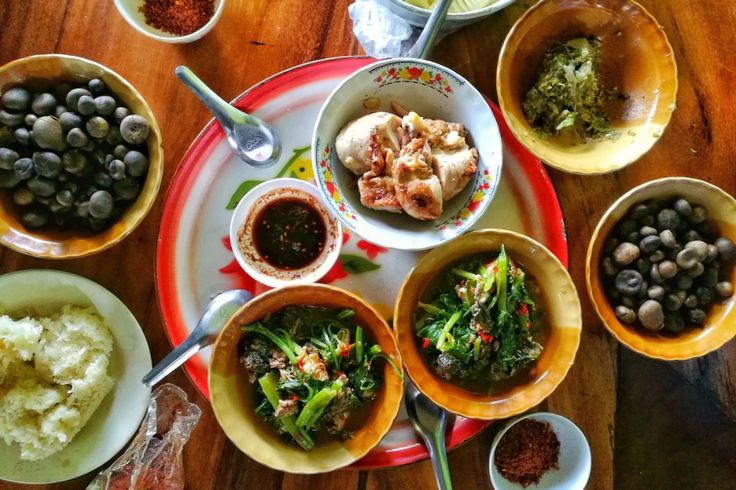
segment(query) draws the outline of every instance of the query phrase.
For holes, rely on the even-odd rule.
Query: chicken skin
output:
[[[416,219],[423,220],[436,220],[442,215],[442,189],[438,177],[433,174],[431,165],[432,159],[431,151],[426,139],[422,138],[415,138],[402,148],[393,168],[393,178],[396,189],[396,196],[403,210],[408,214]]]

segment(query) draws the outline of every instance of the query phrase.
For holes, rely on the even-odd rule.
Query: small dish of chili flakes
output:
[[[167,43],[186,43],[195,41],[203,37],[212,29],[219,19],[224,8],[225,0],[114,0],[116,7],[125,20],[138,31],[150,38]]]
[[[513,419],[497,433],[492,443],[489,461],[489,469],[492,485],[497,490],[539,489],[580,490],[584,489],[589,479],[591,468],[591,451],[586,438],[580,429],[572,422],[566,418],[556,414],[543,412],[529,414]]]

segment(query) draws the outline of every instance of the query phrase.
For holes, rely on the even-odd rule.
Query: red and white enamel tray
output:
[[[262,181],[283,176],[314,180],[309,145],[318,112],[329,94],[347,75],[375,60],[365,57],[345,57],[318,61],[296,67],[276,75],[251,88],[234,101],[235,106],[264,119],[276,129],[284,145],[282,161],[270,169],[254,169],[240,162],[232,152],[219,125],[212,120],[197,137],[185,155],[168,190],[158,241],[156,269],[159,298],[166,331],[173,345],[179,345],[194,327],[208,301],[219,292],[235,288],[246,289],[258,294],[268,289],[242,272],[229,247],[228,232],[232,209],[248,190]],[[490,206],[474,228],[494,227],[510,229],[528,235],[545,244],[566,265],[567,252],[562,215],[555,192],[541,163],[527,152],[512,136],[497,107],[493,106],[504,144],[504,166],[499,188]],[[389,319],[400,284],[421,253],[390,250],[372,244],[353,234],[345,233],[340,259],[321,282],[334,284],[363,296]],[[401,465],[429,457],[402,410],[388,434],[377,447],[356,465],[361,468]],[[481,431],[488,422],[456,418],[448,434],[448,447],[453,448]],[[188,362],[185,369],[196,386],[208,397],[207,368],[210,353],[206,350]]]

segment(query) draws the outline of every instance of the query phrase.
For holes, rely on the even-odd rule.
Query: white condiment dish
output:
[[[200,39],[206,35],[215,25],[219,20],[224,8],[225,0],[215,0],[213,16],[199,29],[187,35],[179,36],[161,30],[151,26],[146,23],[144,14],[138,9],[144,5],[145,0],[114,0],[115,5],[122,16],[132,27],[149,38],[166,43],[173,43],[180,44],[192,42]]]
[[[525,419],[531,419],[536,421],[549,423],[560,441],[559,468],[545,473],[537,484],[531,484],[526,490],[584,490],[589,478],[591,469],[591,453],[589,445],[585,436],[577,426],[567,418],[553,413],[541,412],[527,414],[516,418],[507,423],[497,434],[492,443],[489,461],[490,480],[495,490],[524,490],[523,486],[505,479],[498,471],[494,462],[496,450],[501,440],[510,428]]]
[[[61,482],[86,474],[104,464],[125,447],[138,428],[146,412],[150,397],[150,390],[141,383],[142,376],[151,369],[151,357],[145,337],[136,319],[123,303],[108,290],[88,279],[69,273],[51,270],[30,270],[0,275],[0,312],[11,314],[30,310],[42,316],[53,314],[65,305],[88,306],[94,307],[104,319],[113,337],[113,350],[110,360],[109,374],[115,379],[115,384],[88,422],[65,448],[46,458],[36,461],[21,460],[19,447],[6,445],[0,438],[0,480],[29,484],[37,484]]]
[[[271,287],[278,287],[288,285],[314,283],[323,277],[332,267],[338,259],[342,242],[342,229],[340,223],[332,216],[323,203],[318,189],[312,184],[298,179],[288,178],[276,178],[262,183],[251,189],[239,203],[232,216],[230,227],[230,242],[236,259],[245,272],[259,282]],[[293,198],[304,200],[316,210],[322,218],[326,233],[326,239],[320,255],[303,268],[288,270],[277,268],[267,262],[259,253],[255,246],[253,230],[257,216],[269,204],[283,198]]]

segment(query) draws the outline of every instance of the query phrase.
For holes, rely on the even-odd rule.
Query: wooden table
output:
[[[640,0],[661,23],[673,45],[680,72],[679,106],[664,137],[646,157],[626,170],[600,177],[580,177],[549,170],[565,214],[569,241],[570,269],[583,303],[585,329],[575,365],[562,385],[539,407],[571,417],[586,434],[594,454],[590,489],[736,489],[736,340],[702,359],[668,364],[649,360],[618,346],[598,321],[584,291],[584,258],[590,234],[602,214],[618,195],[638,184],[660,176],[687,175],[711,181],[735,195],[736,123],[734,48],[736,38],[736,3],[728,0]],[[174,67],[187,63],[228,100],[260,80],[286,68],[320,58],[360,53],[347,13],[348,0],[229,0],[218,26],[200,42],[182,46],[159,43],[142,36],[125,23],[110,0],[0,0],[0,64],[31,54],[56,52],[84,56],[109,66],[135,85],[152,106],[163,131],[166,165],[163,190],[144,223],[120,245],[88,259],[54,262],[34,259],[0,248],[0,272],[34,268],[53,268],[71,271],[93,279],[117,294],[130,308],[145,330],[155,363],[171,349],[164,332],[154,282],[154,254],[165,189],[190,142],[211,117],[174,77]],[[169,379],[186,390],[205,412],[183,455],[189,489],[316,489],[325,490],[433,488],[433,475],[429,462],[380,471],[358,472],[347,470],[319,476],[305,477],[278,473],[253,462],[230,444],[216,423],[209,405],[180,370]],[[433,58],[463,74],[484,93],[495,99],[495,68],[500,47],[512,23],[534,2],[521,0],[506,10],[446,38],[435,50]],[[495,427],[450,454],[450,463],[457,490],[490,489],[487,471],[489,446]],[[67,483],[36,488],[83,489],[92,474]],[[0,482],[0,490],[20,487]]]

